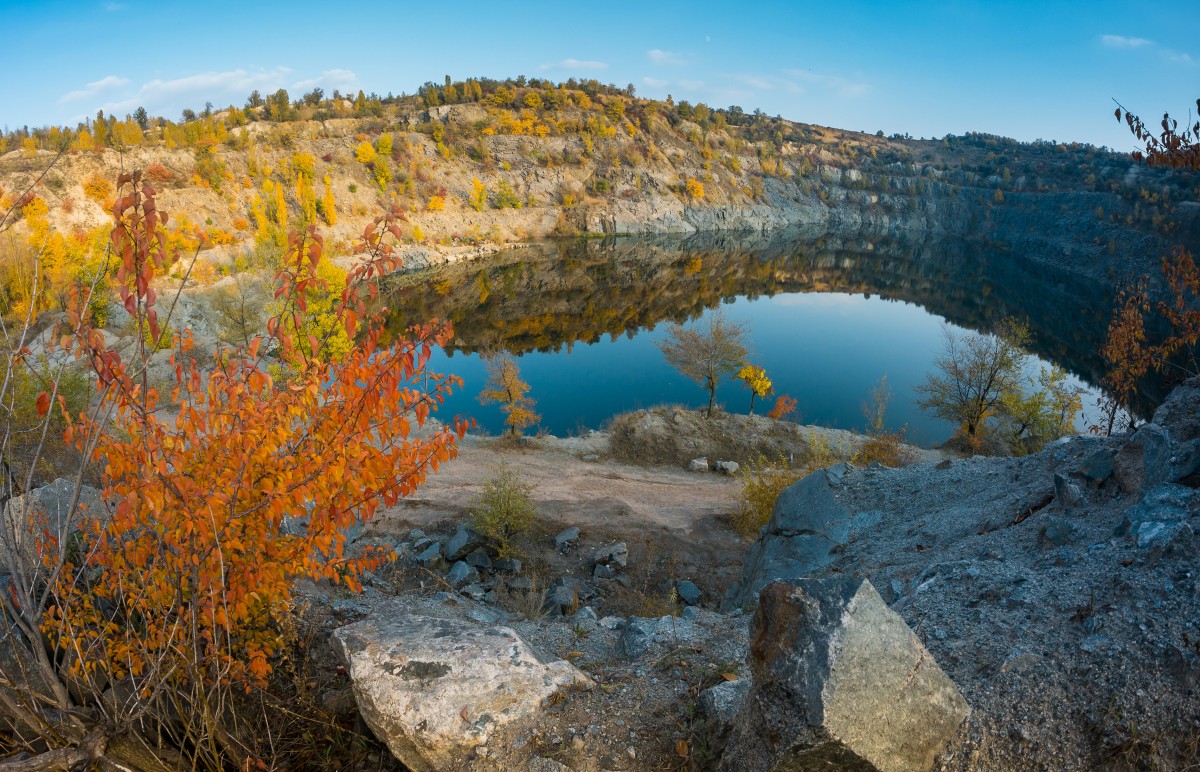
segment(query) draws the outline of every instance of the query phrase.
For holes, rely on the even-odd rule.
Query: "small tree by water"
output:
[[[708,416],[712,417],[715,405],[715,392],[721,379],[736,372],[745,362],[748,351],[747,341],[748,333],[746,323],[727,319],[723,311],[718,308],[708,316],[707,322],[688,329],[674,324],[669,328],[666,339],[658,344],[667,362],[687,377],[705,387],[709,393]]]
[[[527,396],[530,389],[529,384],[521,379],[519,367],[515,359],[509,353],[500,353],[484,357],[488,379],[479,397],[481,404],[498,403],[506,416],[505,422],[514,438],[523,429],[538,422],[542,417],[533,410],[536,401]]]

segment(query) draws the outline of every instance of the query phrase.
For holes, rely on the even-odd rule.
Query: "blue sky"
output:
[[[188,3],[112,0],[108,2],[0,2],[5,38],[6,84],[0,106],[0,127],[70,123],[101,108],[121,116],[142,104],[152,113],[177,118],[182,108],[243,103],[250,90],[288,89],[294,97],[311,88],[411,93],[425,80],[522,74],[561,80],[573,76],[636,86],[640,95],[762,110],[785,118],[843,128],[930,137],[977,130],[1028,140],[1084,141],[1126,150],[1134,146],[1129,133],[1112,118],[1113,97],[1144,117],[1186,112],[1200,95],[1200,3],[1092,2],[739,2],[474,2],[401,4],[384,2]]]

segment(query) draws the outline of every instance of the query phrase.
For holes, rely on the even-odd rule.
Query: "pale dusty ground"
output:
[[[584,530],[611,531],[617,536],[645,531],[687,540],[711,539],[713,527],[729,530],[717,519],[735,510],[740,488],[736,479],[714,473],[695,473],[667,467],[642,468],[610,460],[584,461],[580,456],[604,453],[608,438],[596,433],[593,439],[584,438],[532,440],[527,447],[505,447],[495,440],[470,437],[460,444],[458,457],[430,476],[417,492],[380,516],[377,526],[382,531],[401,521],[420,527],[464,519],[487,479],[493,475],[501,462],[518,471],[522,480],[533,487],[533,498],[548,527],[577,526]]]

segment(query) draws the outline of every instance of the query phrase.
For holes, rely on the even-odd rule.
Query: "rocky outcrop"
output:
[[[796,586],[776,582],[763,590],[752,628],[749,661],[754,683],[736,720],[719,768],[742,771],[838,768],[876,772],[906,772],[932,769],[936,756],[971,712],[957,688],[897,613],[888,608],[869,582],[847,577],[803,582]]]
[[[75,500],[75,483],[60,478],[49,484],[12,498],[4,506],[0,544],[12,550],[12,554],[19,564],[18,570],[30,572],[41,563],[41,553],[48,545],[43,535],[48,535],[57,543],[62,543],[71,536],[79,534],[84,517],[105,517],[104,505],[98,490],[86,485],[81,486],[77,504]]]
[[[1200,432],[1200,379],[1178,386],[1149,423],[1130,436],[1070,438],[1023,458],[974,458],[888,470],[847,467],[813,474],[789,490],[747,557],[745,573],[729,599],[734,606],[752,602],[751,589],[779,579],[867,576],[889,607],[905,620],[972,706],[972,714],[942,751],[937,764],[944,770],[1039,768],[1084,769],[1103,767],[1120,758],[1131,767],[1181,768],[1200,761],[1193,742],[1200,716],[1194,690],[1200,681],[1200,583],[1195,568],[1200,555],[1200,494],[1191,465],[1191,449]]]
[[[457,768],[495,740],[506,725],[537,714],[547,699],[565,687],[590,685],[591,681],[570,663],[539,656],[510,627],[480,627],[469,622],[410,615],[396,608],[376,607],[372,617],[334,631],[334,639],[347,665],[360,713],[370,728],[406,766],[419,772]]]
[[[852,515],[834,496],[830,480],[838,474],[831,470],[822,470],[807,476],[781,493],[765,530],[746,552],[741,580],[730,589],[723,604],[728,609],[747,606],[755,601],[764,587],[777,581],[794,582],[814,575],[833,561],[835,548],[845,544],[849,535]]]

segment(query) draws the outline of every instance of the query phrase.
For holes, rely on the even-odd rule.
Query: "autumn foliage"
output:
[[[346,530],[419,487],[427,472],[455,455],[455,441],[468,427],[462,420],[415,438],[414,433],[459,380],[424,372],[432,346],[449,336],[449,328],[435,323],[412,330],[412,340],[381,344],[382,312],[368,312],[366,300],[376,295],[375,279],[399,265],[392,246],[401,236],[395,211],[370,223],[357,250],[361,261],[347,276],[336,303],[337,328],[355,344],[334,362],[320,356],[322,342],[303,325],[312,288],[320,289],[323,242],[314,226],[292,235],[278,281],[278,311],[264,334],[220,355],[212,372],[201,372],[191,355],[189,333],[177,336],[170,400],[179,405],[176,415],[162,409],[164,397],[147,377],[148,347],[143,344],[129,362],[105,346],[103,336],[72,310],[75,354],[92,364],[108,425],[80,415],[66,436],[101,466],[112,517],[96,519],[82,551],[59,571],[44,631],[64,655],[73,655],[75,676],[102,690],[103,682],[129,682],[139,698],[130,715],[166,695],[197,722],[221,720],[213,695],[264,684],[282,644],[277,621],[290,607],[293,581],[302,576],[357,589],[360,573],[378,562],[380,555],[346,555]],[[165,325],[153,282],[170,264],[163,229],[168,217],[156,209],[154,186],[136,173],[120,177],[110,246],[120,262],[115,279],[124,306],[152,340]]]

